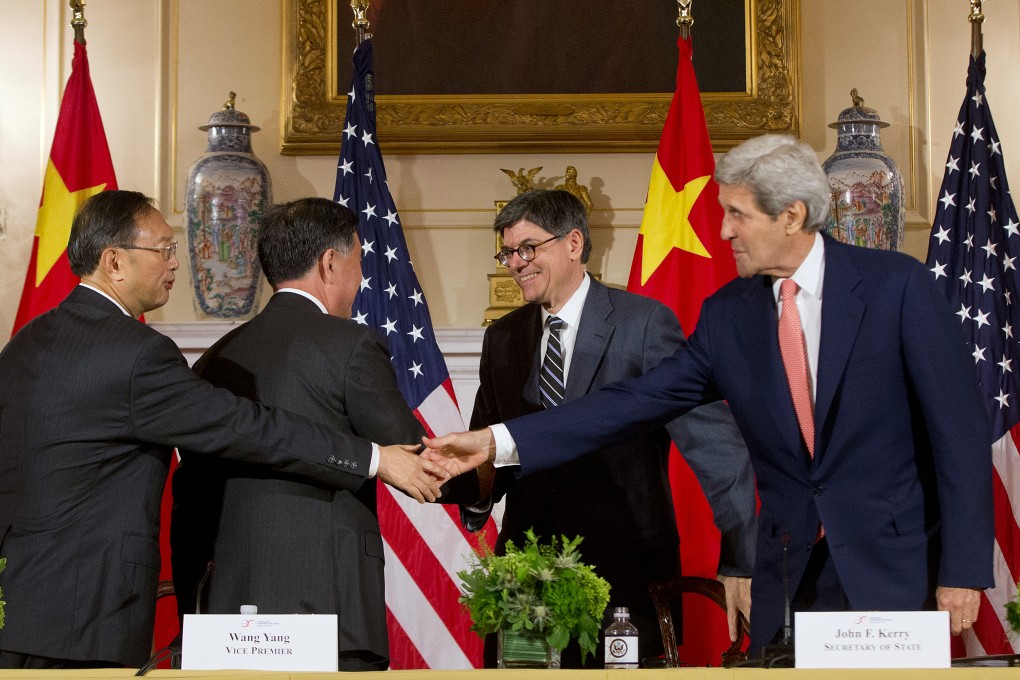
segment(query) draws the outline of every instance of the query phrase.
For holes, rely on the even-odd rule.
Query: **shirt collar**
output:
[[[814,242],[810,251],[796,271],[789,278],[794,280],[800,290],[815,298],[821,298],[824,269],[824,240],[820,233],[816,232]],[[780,285],[784,279],[775,278],[773,282],[773,294],[778,302]]]
[[[108,294],[93,286],[85,283],[79,283],[78,285],[93,291],[99,294],[113,303],[126,315],[134,318],[126,308]]]
[[[586,271],[581,283],[578,288],[563,306],[555,315],[564,321],[567,327],[575,328],[579,320],[584,304],[587,295],[590,288],[590,279],[589,275]],[[542,311],[542,318],[543,326],[551,315],[543,306]]]
[[[292,288],[281,288],[274,292],[274,295],[281,293],[292,293],[303,297],[313,302],[324,314],[328,314],[327,308],[325,306],[320,300],[310,293],[303,290]]]

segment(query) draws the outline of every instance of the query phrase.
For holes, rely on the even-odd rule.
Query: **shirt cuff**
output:
[[[515,442],[504,424],[499,423],[489,427],[493,435],[496,446],[496,451],[494,463],[495,468],[516,465],[520,464]]]
[[[491,511],[493,504],[491,495],[482,501],[480,499],[479,503],[472,505],[465,505],[466,509],[471,512],[477,514],[483,514],[488,513]]]
[[[380,449],[378,444],[373,442],[372,445],[372,451],[368,477],[372,478],[376,477],[380,461]]]

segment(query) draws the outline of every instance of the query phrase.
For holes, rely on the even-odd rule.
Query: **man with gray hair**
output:
[[[761,506],[751,596],[751,637],[753,650],[785,637],[784,616],[788,597],[794,611],[941,609],[949,612],[952,633],[971,627],[977,615],[981,589],[992,585],[993,525],[989,428],[974,369],[951,309],[921,263],[904,255],[841,244],[818,233],[828,211],[829,186],[812,148],[790,137],[773,135],[751,139],[725,155],[716,171],[724,217],[721,233],[731,244],[740,277],[707,299],[688,345],[639,378],[615,384],[569,404],[482,430],[430,440],[430,455],[456,473],[486,460],[519,464],[524,475],[553,467],[662,423],[702,403],[726,398],[747,443],[756,473]],[[503,428],[513,441],[498,447],[492,431]]]

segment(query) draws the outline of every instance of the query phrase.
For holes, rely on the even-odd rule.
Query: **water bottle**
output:
[[[629,608],[625,607],[615,607],[613,622],[604,630],[605,664],[605,669],[639,669],[638,630],[630,620]]]
[[[240,606],[240,614],[245,615],[257,615],[257,606],[255,605],[246,604]]]

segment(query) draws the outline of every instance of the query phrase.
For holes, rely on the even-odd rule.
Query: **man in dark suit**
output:
[[[160,499],[173,446],[263,465],[330,486],[348,488],[371,474],[372,461],[378,458],[379,476],[395,481],[420,499],[435,499],[436,483],[423,473],[433,465],[413,454],[413,447],[388,447],[374,454],[372,442],[246,401],[195,377],[172,341],[136,320],[136,316],[166,304],[178,264],[172,230],[148,198],[137,192],[109,191],[88,199],[74,218],[67,252],[72,270],[82,281],[60,306],[26,325],[0,353],[0,553],[8,562],[0,580],[6,599],[6,624],[0,631],[0,668],[140,666],[151,652],[157,582],[160,563],[158,540]]]
[[[555,535],[584,536],[580,554],[612,585],[606,623],[612,620],[613,606],[627,606],[639,631],[641,656],[660,656],[662,645],[656,614],[647,590],[650,583],[680,574],[679,542],[667,469],[669,446],[672,437],[701,480],[724,538],[719,573],[732,586],[750,575],[753,564],[755,509],[753,477],[747,450],[725,404],[719,403],[700,408],[663,428],[651,428],[618,445],[601,450],[598,455],[518,479],[511,468],[482,467],[480,477],[486,501],[475,507],[461,506],[467,528],[477,531],[488,517],[492,502],[506,496],[506,508],[496,550],[502,552],[508,539],[520,546],[529,527],[546,540]],[[502,236],[505,247],[496,256],[517,281],[528,304],[496,321],[486,332],[481,356],[480,383],[472,416],[472,428],[480,428],[566,402],[621,379],[640,375],[681,346],[684,340],[674,312],[653,299],[606,287],[585,273],[591,246],[585,206],[569,192],[537,190],[515,197],[498,214],[493,229]],[[550,350],[560,354],[563,376],[550,381],[542,366]],[[581,667],[580,650],[574,643],[562,654],[563,667]],[[601,646],[586,666],[601,669],[603,657]],[[555,349],[547,349],[554,319],[558,328]]]
[[[707,300],[689,344],[640,378],[616,384],[562,407],[509,422],[506,426],[525,475],[562,464],[674,417],[696,405],[725,397],[751,451],[761,503],[752,595],[751,638],[755,647],[780,637],[784,619],[784,574],[789,577],[794,610],[916,610],[933,607],[949,612],[952,633],[971,627],[977,615],[981,589],[992,585],[993,524],[989,427],[974,371],[953,313],[921,264],[907,256],[840,244],[817,233],[828,212],[829,186],[812,149],[790,137],[772,135],[751,139],[727,154],[716,170],[724,216],[722,235],[730,241],[740,277]],[[429,442],[447,449],[430,455],[467,454],[456,470],[489,458],[514,461],[514,451],[497,450],[489,431],[478,431]]]
[[[388,658],[383,571],[383,545],[376,513],[376,481],[362,478],[337,489],[235,461],[218,460],[183,452],[181,465],[175,474],[172,537],[174,582],[185,614],[199,605],[204,613],[236,613],[240,604],[257,604],[260,612],[334,614],[339,616],[339,670],[386,670]],[[400,393],[385,344],[373,330],[350,320],[351,306],[362,280],[356,215],[328,199],[308,198],[272,207],[261,221],[258,249],[262,269],[275,292],[264,311],[217,342],[194,366],[197,375],[264,404],[281,406],[316,421],[379,443],[419,441],[424,431]],[[196,602],[196,586],[210,560],[216,562],[200,602]]]

